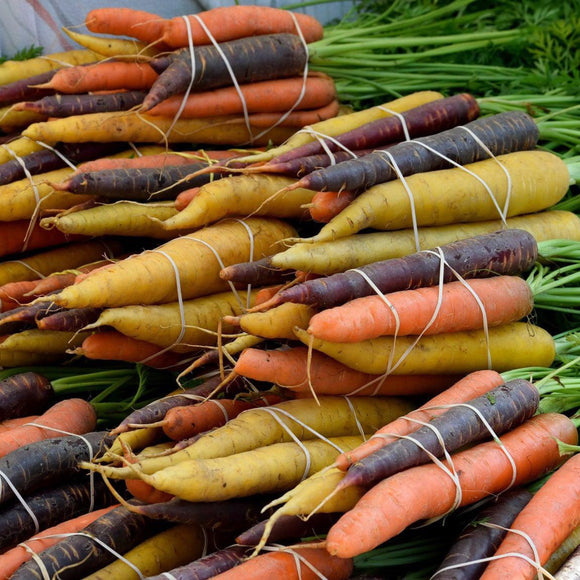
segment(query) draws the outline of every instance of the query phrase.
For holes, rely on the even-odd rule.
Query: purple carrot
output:
[[[45,316],[41,315],[37,317],[37,327],[42,330],[69,331],[77,331],[82,329],[87,325],[96,321],[103,309],[96,307],[85,307],[74,309],[62,309],[57,312],[52,313],[48,312]]]
[[[365,149],[370,149],[405,140],[407,136],[404,129],[403,121],[407,129],[408,136],[413,139],[435,134],[472,121],[478,117],[480,110],[477,100],[469,94],[463,93],[427,103],[404,112],[400,115],[381,118],[330,139],[321,139],[330,151]],[[270,166],[289,161],[296,158],[319,154],[325,150],[319,139],[301,146],[279,156],[268,162],[263,166],[265,170],[269,170]]]
[[[523,379],[515,379],[463,404],[452,406],[442,414],[431,420],[428,426],[423,426],[406,438],[397,439],[350,466],[344,477],[338,485],[339,490],[353,485],[367,487],[402,470],[431,461],[433,456],[442,457],[446,451],[450,453],[460,448],[492,437],[492,432],[500,435],[521,424],[536,413],[539,403],[539,391],[534,385]]]
[[[367,281],[367,276],[382,293],[436,285],[440,281],[441,251],[445,259],[443,282],[457,280],[455,272],[465,278],[486,277],[498,274],[519,274],[531,268],[537,259],[538,253],[536,240],[529,232],[517,229],[509,229],[464,239],[440,246],[439,250],[424,250],[404,257],[375,262],[356,269],[310,280],[280,291],[271,299],[257,306],[252,310],[263,310],[287,302],[305,303],[328,309],[359,297],[372,295],[376,291]]]
[[[379,183],[390,181],[399,177],[398,171],[404,176],[452,167],[449,160],[460,165],[468,164],[489,158],[490,154],[496,156],[516,151],[535,149],[538,140],[539,131],[534,119],[526,113],[519,111],[511,111],[477,119],[469,123],[432,135],[398,143],[386,151],[376,151],[357,159],[342,162],[335,165],[312,172],[288,188],[304,188],[316,191],[347,191],[359,193]]]
[[[53,304],[48,302],[43,302],[39,303],[25,305],[0,313],[0,335],[11,334],[23,330],[37,327],[36,320],[46,314],[51,314],[62,310],[62,307]]]
[[[221,270],[219,275],[221,279],[242,285],[246,285],[250,284],[256,287],[275,284],[282,284],[291,281],[295,274],[295,270],[283,270],[271,267],[269,257],[251,262],[242,262],[228,266]]]
[[[230,65],[238,83],[243,84],[302,74],[307,62],[307,55],[304,45],[297,35],[284,33],[252,36],[219,44],[225,58],[216,49],[215,45],[195,46],[195,66],[192,80],[192,61],[189,49],[181,49],[175,52],[172,62],[167,66],[167,57],[162,57],[162,70],[155,58],[149,63],[154,70],[160,73],[143,102],[142,110],[147,111],[172,95],[185,93],[191,83],[192,88],[197,91],[213,89],[234,84],[226,62]]]
[[[124,92],[100,94],[64,94],[50,95],[38,100],[19,103],[14,109],[34,112],[52,117],[64,117],[105,112],[126,111],[141,104],[147,94],[142,91],[124,91]]]
[[[15,374],[0,381],[0,421],[7,419],[32,415],[44,410],[52,400],[54,393],[50,380],[35,371]]]
[[[43,73],[22,79],[0,86],[0,107],[2,107],[23,101],[38,99],[47,95],[51,95],[55,93],[55,89],[45,89],[37,88],[33,85],[37,85],[49,82],[57,71],[54,69]]]
[[[476,514],[475,519],[466,526],[459,537],[452,545],[448,553],[435,572],[431,577],[435,580],[476,580],[480,578],[487,564],[485,560],[481,562],[477,561],[493,556],[516,517],[533,496],[529,491],[523,488],[519,488],[503,493],[495,500],[487,504]]]

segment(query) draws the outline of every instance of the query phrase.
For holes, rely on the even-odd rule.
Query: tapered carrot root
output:
[[[363,459],[367,456],[381,448],[398,436],[405,436],[417,430],[422,422],[427,422],[444,412],[445,405],[460,404],[486,393],[505,382],[500,374],[492,370],[477,370],[458,380],[449,387],[410,413],[411,417],[419,422],[410,421],[404,417],[398,418],[377,430],[373,436],[354,450],[340,455],[335,463],[341,470],[346,471],[348,467]]]
[[[492,580],[502,578],[514,578],[531,579],[536,576],[537,569],[530,561],[543,565],[557,548],[580,523],[580,510],[578,506],[578,483],[580,479],[580,456],[576,455],[567,460],[548,480],[538,491],[513,522],[507,535],[495,553],[498,559],[489,562],[481,578],[485,580]],[[537,560],[532,549],[532,545],[537,554]],[[521,532],[524,536],[516,532]]]
[[[346,191],[338,192],[322,191],[324,192],[318,192],[314,195],[308,208],[311,218],[318,222],[327,223],[344,209],[355,199],[355,195]]]
[[[406,470],[384,480],[369,490],[351,511],[346,513],[330,530],[326,540],[326,547],[329,552],[340,557],[350,557],[368,551],[391,538],[418,520],[441,516],[454,507],[457,490],[456,485],[449,475],[438,466],[431,464]],[[555,414],[540,414],[501,437],[503,448],[495,442],[484,443],[451,457],[462,493],[458,505],[469,505],[490,494],[500,493],[512,485],[521,485],[536,479],[558,465],[562,460],[556,440],[577,442],[577,430],[566,416]],[[514,461],[513,466],[508,458],[506,451]],[[425,491],[433,489],[437,493],[430,494]]]
[[[317,351],[313,351],[310,356],[306,347],[295,347],[284,350],[265,350],[250,348],[243,350],[234,367],[234,371],[238,374],[255,380],[274,383],[293,392],[306,393],[314,392],[319,395],[416,395],[438,392],[452,385],[457,380],[457,375],[416,375],[412,376],[374,375],[354,370]]]
[[[86,15],[85,20],[85,24],[88,30],[92,32],[122,36],[129,36],[140,40],[148,44],[154,43],[159,44],[162,36],[165,24],[165,19],[156,14],[131,8],[119,7],[113,8],[102,8],[90,10]]]
[[[384,298],[378,295],[357,299],[338,307],[325,310],[311,317],[307,331],[318,338],[337,342],[355,342],[387,335],[405,335],[434,334],[464,330],[475,330],[487,326],[496,326],[519,320],[531,313],[533,306],[533,295],[530,287],[525,280],[516,276],[500,276],[491,278],[477,279],[464,282],[451,282],[439,288],[435,286],[387,294]],[[455,292],[462,297],[461,302],[454,302]],[[417,298],[411,303],[404,304],[405,298]]]
[[[542,328],[522,322],[515,322],[483,330],[453,332],[427,336],[417,340],[417,336],[393,337],[382,337],[354,343],[338,343],[316,339],[303,330],[296,329],[295,334],[303,342],[356,370],[376,374],[390,372],[396,374],[442,373],[455,374],[467,373],[483,368],[491,368],[500,372],[526,366],[551,366],[555,357],[555,347],[553,337]]]

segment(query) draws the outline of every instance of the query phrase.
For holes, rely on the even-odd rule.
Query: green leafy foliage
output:
[[[22,61],[37,57],[43,55],[43,48],[37,46],[31,45],[21,49],[11,56],[4,56],[0,55],[0,64],[8,60]]]

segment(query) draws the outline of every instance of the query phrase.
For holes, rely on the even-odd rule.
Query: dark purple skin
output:
[[[399,177],[392,160],[396,163],[399,171],[404,176],[452,167],[447,158],[458,164],[463,165],[490,158],[489,151],[495,156],[521,150],[530,150],[536,147],[539,135],[539,130],[533,118],[525,112],[511,111],[477,119],[464,125],[443,131],[437,134],[398,143],[389,149],[392,159],[382,151],[373,152],[358,159],[345,161],[313,172],[298,181],[293,187],[301,187],[315,191],[349,191],[353,193],[360,193],[379,183],[390,181]],[[468,128],[488,149],[484,149],[464,127]],[[433,153],[430,149],[434,149],[442,155]],[[421,143],[431,148],[426,148]]]
[[[465,278],[487,277],[499,274],[519,274],[531,268],[537,259],[538,253],[536,240],[529,232],[517,229],[508,229],[453,242],[440,247],[447,263],[444,267],[443,282],[457,280],[453,270]],[[373,263],[357,268],[369,276],[383,294],[391,292],[435,285],[439,283],[441,263],[440,254],[432,250],[425,250],[401,258],[391,259]],[[272,301],[261,306],[275,306],[285,302],[292,302],[316,305],[321,308],[327,308],[339,305],[358,297],[371,295],[376,292],[362,275],[354,271],[348,271],[310,280],[278,292]]]
[[[469,564],[477,560],[492,557],[506,535],[509,528],[517,516],[530,500],[533,495],[525,489],[521,488],[505,492],[481,510],[472,522],[466,526],[458,539],[451,547],[448,553],[432,577],[437,580],[476,580],[480,578],[488,562]],[[482,525],[484,523],[496,524],[501,527],[490,527]],[[459,567],[447,570],[443,568],[458,565]]]
[[[327,148],[331,151],[340,151],[342,146],[347,150],[372,149],[397,142],[404,141],[406,137],[401,120],[403,117],[410,139],[435,134],[472,121],[478,117],[480,109],[477,100],[472,96],[466,93],[462,93],[428,103],[404,112],[400,116],[392,116],[383,118],[367,123],[362,126],[329,139],[323,140]],[[268,168],[273,164],[286,162],[292,159],[320,154],[325,151],[319,139],[278,156],[263,167]]]
[[[262,81],[280,77],[298,75],[302,73],[308,58],[304,46],[297,35],[283,33],[252,36],[241,39],[220,43],[220,47],[223,51],[239,84]],[[190,85],[192,78],[192,66],[190,50],[186,48],[175,51],[172,61],[169,65],[166,57],[157,63],[155,58],[150,63],[154,70],[160,73],[144,101],[142,110],[147,111],[172,95],[185,93]],[[215,89],[233,84],[231,76],[223,58],[212,45],[204,45],[195,48],[195,71],[192,88],[197,91]]]
[[[429,451],[434,457],[442,457],[445,451],[450,453],[469,444],[476,443],[491,437],[491,433],[478,414],[471,409],[477,409],[498,436],[521,424],[536,413],[539,403],[539,391],[534,385],[523,379],[516,379],[499,386],[485,394],[466,402],[471,408],[461,405],[453,406],[429,422],[429,426],[423,426],[406,438],[397,439],[350,466],[339,486],[346,487],[354,485],[366,487],[407,468],[431,462],[431,457],[425,450]],[[442,448],[438,434],[444,443]]]
[[[285,270],[277,269],[271,266],[269,257],[251,262],[243,262],[228,266],[220,271],[220,278],[241,285],[246,285],[250,284],[256,287],[277,284],[282,284],[288,282],[295,276],[295,270]]]
[[[145,91],[126,91],[117,93],[95,94],[63,94],[49,95],[37,100],[27,102],[19,107],[23,110],[31,111],[52,117],[66,117],[76,115],[99,113],[103,112],[126,111],[141,104],[146,96]]]
[[[61,309],[60,311],[37,317],[38,320],[42,322],[38,327],[44,330],[71,331],[77,331],[82,329],[87,325],[96,321],[103,309],[96,307],[83,307],[85,308],[67,309]]]
[[[26,372],[13,375],[0,381],[0,421],[12,418],[23,417],[36,414],[41,411],[45,410],[52,399],[54,395],[53,388],[49,380],[41,374],[34,372]]]
[[[55,93],[55,89],[46,89],[36,88],[33,86],[49,82],[57,71],[57,68],[40,74],[0,86],[0,107],[6,106],[20,102],[34,100],[38,99],[47,95],[51,95]]]

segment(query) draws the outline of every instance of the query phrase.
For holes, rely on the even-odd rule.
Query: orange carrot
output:
[[[104,61],[92,65],[62,68],[46,83],[38,86],[45,88],[50,88],[62,93],[78,94],[106,90],[137,90],[150,88],[158,77],[157,73],[146,63],[115,61]]]
[[[282,548],[263,553],[255,557],[247,559],[233,568],[211,577],[215,580],[268,580],[274,577],[282,578],[286,580],[318,580],[323,577],[333,580],[340,580],[349,578],[353,568],[353,561],[349,558],[338,558],[330,555],[321,547],[309,547],[305,544],[301,546],[295,546],[291,548]]]
[[[200,192],[200,187],[194,187],[181,192],[176,196],[175,201],[175,207],[178,211],[182,211],[196,196]]]
[[[76,434],[83,434],[92,431],[96,426],[96,413],[92,405],[84,399],[76,398],[68,398],[54,404],[34,422],[38,426],[30,425],[24,425],[15,428],[3,434],[0,438],[0,458],[22,446],[35,442],[62,436],[62,432],[55,431],[54,428]]]
[[[329,191],[322,191],[316,193],[313,197],[309,209],[310,214],[313,220],[323,223],[328,223],[331,219],[337,215],[354,200],[356,196],[350,192],[342,191],[337,192]]]
[[[308,43],[321,39],[323,35],[323,27],[314,17],[281,9],[266,6],[234,4],[230,6],[219,7],[202,12],[196,16],[188,16],[194,45],[207,44],[211,42],[206,32],[197,19],[201,19],[216,41],[221,42],[250,36],[280,33],[292,33],[297,34],[297,25]],[[164,28],[163,41],[169,46],[176,48],[188,47],[188,28],[185,21],[182,17],[176,17],[167,21]]]
[[[504,382],[500,374],[492,370],[479,370],[471,373],[459,380],[449,388],[434,397],[411,413],[409,417],[423,422],[427,422],[446,410],[442,408],[436,408],[445,405],[462,403],[477,397],[500,385]],[[408,435],[418,429],[422,425],[401,417],[377,430],[373,436],[354,450],[339,455],[334,464],[343,470],[379,449],[398,436]]]
[[[39,280],[27,280],[22,281],[10,282],[1,286],[0,289],[0,297],[1,311],[4,312],[14,309],[31,300],[25,296],[29,293],[33,291]]]
[[[230,419],[238,415],[245,410],[280,402],[282,398],[273,396],[264,396],[251,401],[239,399],[210,399],[198,404],[175,407],[168,410],[163,421],[161,421],[164,433],[171,439],[179,441],[208,430],[224,425]]]
[[[519,276],[497,276],[488,278],[466,281],[456,281],[434,286],[390,293],[383,296],[376,295],[356,299],[337,307],[323,310],[311,318],[307,331],[316,337],[336,342],[355,342],[387,335],[405,335],[436,334],[461,330],[477,330],[485,327],[485,323],[491,327],[519,320],[531,313],[533,306],[533,293],[527,282]]]
[[[240,85],[240,93],[234,86],[193,93],[189,95],[180,114],[184,118],[220,116],[244,113],[244,104],[248,113],[277,113],[281,111],[315,109],[327,105],[336,99],[336,90],[333,79],[327,75],[314,73],[308,76],[306,80],[301,76],[289,77]],[[149,110],[150,115],[176,115],[183,104],[183,95],[175,95]]]
[[[116,7],[92,9],[87,14],[85,20],[85,24],[88,30],[95,33],[109,34],[123,36],[129,36],[147,43],[157,43],[156,46],[159,47],[159,42],[164,32],[165,19],[155,14],[131,8]]]
[[[80,354],[90,359],[105,360],[116,360],[135,363],[139,362],[154,368],[170,368],[179,365],[183,360],[183,356],[169,351],[161,354],[162,348],[156,345],[129,337],[117,331],[109,330],[96,332],[84,340],[80,348],[76,349],[75,353]]]
[[[271,382],[294,392],[307,393],[313,392],[323,395],[412,395],[438,393],[450,386],[459,378],[455,375],[416,375],[412,376],[398,375],[385,376],[368,374],[352,369],[317,351],[312,351],[310,360],[307,347],[298,346],[283,350],[266,350],[247,348],[241,354],[234,367],[236,374],[258,381]]]
[[[8,580],[20,565],[29,560],[33,557],[33,553],[38,553],[47,548],[59,542],[62,538],[56,536],[64,534],[70,534],[78,532],[82,530],[88,525],[117,506],[117,504],[84,514],[47,529],[31,537],[30,539],[0,555],[0,580]]]
[[[20,426],[26,423],[34,422],[38,419],[39,415],[30,415],[30,416],[11,418],[0,422],[0,433],[7,431]]]
[[[580,455],[575,455],[559,468],[536,493],[511,524],[510,530],[494,555],[497,559],[490,561],[481,577],[484,580],[498,580],[503,578],[532,579],[536,577],[537,569],[531,562],[536,562],[532,547],[537,551],[537,564],[544,565],[552,554],[580,523],[580,505],[578,501],[580,494]],[[520,535],[517,531],[527,535]],[[510,556],[506,554],[517,554]]]
[[[289,113],[287,111],[255,113],[249,115],[249,119],[251,126],[265,129],[275,126],[300,128],[320,122],[337,116],[339,112],[340,108],[338,100],[334,100],[329,103],[320,107],[306,110],[295,110]],[[231,122],[238,124],[237,119]]]
[[[441,466],[433,463],[407,469],[383,480],[370,489],[349,512],[345,513],[329,531],[326,540],[326,547],[329,553],[345,558],[356,556],[372,549],[395,536],[417,521],[442,516],[456,507],[472,504],[491,494],[501,493],[511,486],[523,485],[540,477],[562,462],[557,440],[576,445],[578,437],[576,428],[572,421],[564,415],[554,413],[537,415],[501,437],[502,446],[495,441],[483,443],[452,456],[452,463],[458,485]],[[456,503],[458,488],[461,492]],[[444,462],[450,470],[452,464]]]

